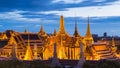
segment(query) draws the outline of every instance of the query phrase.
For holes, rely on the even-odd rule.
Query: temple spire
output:
[[[75,20],[75,31],[78,32],[77,23]]]
[[[89,45],[94,43],[94,42],[90,29],[90,21],[88,16],[88,22],[87,26],[86,35],[85,35],[84,39],[86,42],[86,44],[84,45]]]
[[[90,30],[90,21],[88,16],[88,22],[86,34],[87,37],[91,37],[92,36]]]
[[[42,24],[39,32],[39,34],[43,36],[47,36],[46,32],[45,32],[43,27]]]
[[[60,16],[60,22],[59,33],[63,34],[64,33],[65,33],[64,21],[64,17],[62,16]]]
[[[53,35],[56,36],[57,34],[56,29],[54,29],[54,31]]]
[[[28,29],[26,27],[25,29],[25,33],[28,33]]]
[[[80,37],[80,35],[78,31],[77,22],[75,17],[75,31],[73,35],[75,36],[73,37]]]
[[[44,29],[42,25],[41,24],[40,32],[44,32]]]
[[[114,37],[112,37],[112,45],[114,48],[115,44]]]
[[[29,33],[28,35],[28,43],[26,53],[24,59],[25,60],[33,60],[33,56],[31,47],[30,46]]]

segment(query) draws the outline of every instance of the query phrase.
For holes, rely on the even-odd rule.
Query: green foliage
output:
[[[97,68],[95,64],[91,64],[87,62],[86,61],[83,65],[83,68]]]
[[[41,63],[43,62],[37,61],[27,61],[29,62],[23,61],[16,61],[18,60],[14,61],[10,60],[8,61],[0,61],[0,68],[50,68],[50,66],[46,64]]]
[[[120,63],[119,63],[115,61],[103,60],[101,61],[100,61],[98,65],[99,67],[100,68],[120,68]]]
[[[86,62],[84,63],[83,68],[120,68],[120,63],[115,61],[105,60],[100,60],[100,62],[99,60],[97,64],[94,64]]]

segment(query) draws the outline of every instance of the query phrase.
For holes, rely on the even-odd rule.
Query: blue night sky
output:
[[[0,0],[0,31],[3,32],[8,29],[17,31],[18,32],[24,32],[24,31],[26,27],[29,29],[29,32],[37,32],[41,29],[40,28],[42,24],[44,28],[47,33],[53,33],[54,29],[58,30],[59,28],[59,21],[60,15],[63,15],[65,18],[65,27],[67,32],[71,35],[73,35],[74,31],[75,17],[77,22],[80,35],[84,36],[86,32],[87,20],[88,15],[90,18],[91,30],[92,34],[99,34],[101,37],[103,33],[107,31],[108,35],[119,35],[120,37],[120,0]]]

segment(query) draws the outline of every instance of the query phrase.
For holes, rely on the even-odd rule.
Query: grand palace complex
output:
[[[90,28],[90,21],[88,16],[88,21],[86,33],[84,37],[79,34],[77,26],[77,24],[75,21],[75,28],[73,36],[70,36],[66,31],[64,25],[64,17],[62,16],[60,16],[60,24],[59,29],[57,32],[55,29],[53,34],[47,34],[44,30],[43,26],[41,26],[40,31],[37,33],[35,33],[29,32],[26,28],[25,32],[21,32],[9,31],[9,33],[7,36],[6,33],[1,33],[0,36],[0,57],[9,58],[11,58],[14,54],[14,58],[16,58],[20,60],[32,60],[36,59],[43,60],[47,60],[53,58],[54,54],[54,46],[56,43],[56,51],[57,57],[58,59],[75,60],[79,60],[81,56],[80,55],[81,52],[80,51],[81,48],[80,47],[81,43],[83,45],[83,49],[84,55],[85,60],[94,60],[107,59],[111,59],[118,58],[119,56],[116,52],[117,49],[115,45],[114,38],[114,37],[111,39],[112,43],[107,43],[102,41],[94,42],[94,40],[91,33]]]

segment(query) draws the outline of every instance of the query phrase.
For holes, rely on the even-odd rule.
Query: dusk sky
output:
[[[67,32],[71,35],[73,35],[74,31],[75,17],[78,25],[78,28],[80,35],[84,36],[86,32],[87,20],[88,15],[90,17],[91,31],[92,34],[99,34],[101,37],[103,33],[107,31],[108,35],[119,35],[120,37],[120,0],[0,0],[0,32],[4,32],[6,30],[14,30],[18,32],[24,32],[25,28],[29,28],[29,32],[39,32],[41,25],[42,25],[47,33],[53,33],[54,29],[58,30],[59,28],[59,21],[60,15],[63,15],[65,19],[65,24],[66,32]]]

